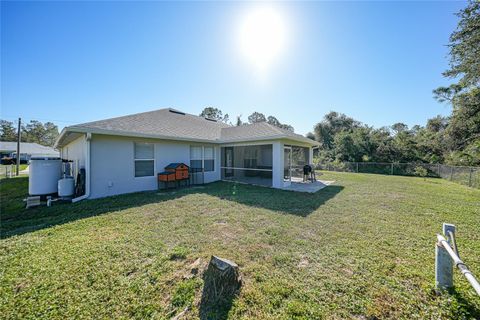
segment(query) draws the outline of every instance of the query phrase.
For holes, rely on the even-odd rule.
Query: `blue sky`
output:
[[[287,2],[264,4],[245,2],[1,2],[1,118],[11,120],[19,116],[25,119],[50,120],[62,126],[173,106],[185,112],[197,114],[206,106],[215,106],[230,114],[231,118],[241,114],[244,120],[253,110],[276,116],[280,121],[293,125],[297,133],[306,134],[329,110],[339,111],[375,127],[404,122],[409,125],[425,124],[426,120],[438,114],[450,114],[450,107],[433,101],[431,89],[450,83],[440,75],[448,66],[446,43],[457,22],[454,13],[465,6],[465,2]],[[288,40],[284,52],[270,69],[267,76],[261,80],[251,64],[239,52],[238,31],[242,18],[260,5],[273,7],[280,14],[288,31]]]

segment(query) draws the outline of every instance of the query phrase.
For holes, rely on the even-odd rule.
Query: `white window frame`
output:
[[[191,168],[191,162],[192,160],[196,161],[200,160],[201,162],[201,168],[203,173],[204,171],[204,170],[203,154],[204,154],[203,146],[195,145],[190,145],[190,160],[189,165]],[[192,158],[192,148],[200,148],[201,152],[200,158]]]
[[[202,146],[202,153],[203,157],[202,163],[203,171],[206,172],[214,172],[216,171],[215,160],[216,162],[215,155],[215,147],[213,146],[206,146],[208,147]],[[205,160],[213,160],[213,170],[209,171],[205,171]],[[212,158],[208,159],[206,159],[205,154],[205,148],[211,148],[212,150]]]
[[[133,165],[134,163],[133,170],[133,175],[135,179],[150,178],[151,180],[151,178],[156,176],[156,165],[155,154],[156,148],[155,143],[150,142],[138,141],[134,141],[133,144]],[[136,143],[143,144],[151,144],[153,147],[153,159],[137,159],[135,157],[135,145]],[[153,175],[149,176],[138,176],[137,178],[136,174],[135,165],[137,161],[151,161],[153,160]]]
[[[215,173],[216,171],[216,164],[215,166],[216,158],[216,147],[214,146],[194,145],[190,145],[190,161],[193,160],[201,160],[202,162],[202,172],[207,173]],[[194,158],[192,158],[192,154],[191,149],[194,147],[201,148],[201,155],[200,159]],[[205,160],[212,160],[214,161],[213,170],[211,171],[205,171]],[[205,159],[205,147],[214,149],[213,150],[213,157],[210,159]]]

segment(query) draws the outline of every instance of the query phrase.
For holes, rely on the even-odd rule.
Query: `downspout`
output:
[[[90,170],[90,149],[91,133],[86,133],[86,154],[85,165],[86,177],[85,194],[76,198],[72,199],[72,203],[75,203],[88,198],[90,195],[90,175],[91,177]]]

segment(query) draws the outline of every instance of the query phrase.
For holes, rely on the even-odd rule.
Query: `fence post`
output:
[[[453,166],[449,167],[451,168],[450,177],[450,181],[454,180],[453,179],[453,175],[454,167]]]
[[[441,177],[440,174],[440,164],[437,164],[437,174],[440,178]]]
[[[471,168],[470,167],[469,178],[469,187],[473,186],[472,185],[472,173],[473,169]]]
[[[356,171],[358,174],[359,170],[359,164],[357,161],[356,166]]]
[[[392,161],[391,166],[391,175],[395,174],[394,173],[394,164]]]
[[[447,251],[440,243],[436,243],[435,255],[435,272],[436,290],[442,290],[447,289],[453,287],[453,261]],[[443,233],[446,237],[449,244],[452,242],[449,232],[455,233],[455,225],[443,223]]]

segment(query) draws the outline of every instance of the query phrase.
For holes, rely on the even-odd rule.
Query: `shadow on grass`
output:
[[[204,284],[199,309],[199,315],[201,320],[222,320],[228,318],[228,314],[233,305],[233,303],[240,293],[242,284],[241,279],[239,279],[238,274],[233,268],[229,267],[223,269],[218,267],[218,264],[213,265],[211,261],[208,267],[203,274],[203,278]]]
[[[218,185],[222,187],[217,187],[205,189],[205,193],[217,197],[249,206],[262,208],[283,213],[306,217],[317,209],[326,202],[334,197],[343,190],[344,186],[331,185],[314,193],[309,193],[290,191],[244,184],[239,184],[231,182],[215,182],[210,186]]]
[[[480,310],[475,307],[469,300],[465,299],[464,295],[460,292],[458,291],[454,288],[453,288],[448,291],[448,292],[451,296],[455,298],[455,299],[463,309],[467,311],[472,318],[473,319],[480,319]],[[468,288],[472,290],[474,289],[472,288]]]
[[[171,200],[192,194],[205,194],[249,206],[268,209],[284,214],[290,214],[305,217],[336,195],[344,188],[340,186],[329,186],[315,193],[302,193],[228,182],[215,182],[204,186],[165,191],[154,191],[142,192],[83,201],[76,203],[56,203],[51,207],[42,206],[26,210],[23,200],[28,195],[28,177],[18,177],[20,178],[4,179],[0,180],[0,207],[1,211],[0,220],[0,238],[6,238],[90,217],[155,203]]]
[[[228,319],[228,314],[233,305],[234,301],[238,295],[238,293],[235,295],[229,295],[224,298],[221,303],[212,304],[204,302],[202,293],[202,300],[200,304],[200,320],[221,320]],[[237,291],[240,292],[240,290]]]

